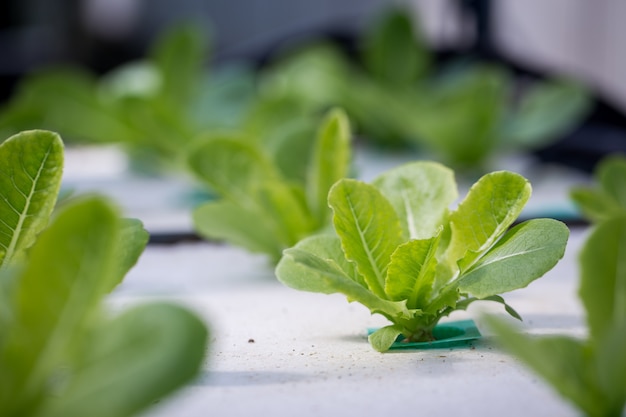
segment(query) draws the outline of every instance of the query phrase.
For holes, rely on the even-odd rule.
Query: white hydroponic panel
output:
[[[150,246],[122,285],[116,289],[110,300],[113,309],[155,299],[169,299],[191,307],[205,319],[212,329],[210,351],[202,374],[189,386],[145,413],[145,417],[264,416],[378,416],[407,415],[425,416],[546,417],[574,416],[579,414],[515,359],[499,349],[481,322],[481,313],[505,314],[500,306],[492,303],[474,304],[469,312],[455,313],[450,319],[474,318],[483,334],[482,338],[465,348],[379,353],[371,348],[365,338],[366,327],[384,325],[386,321],[357,304],[348,304],[343,296],[306,293],[286,288],[277,282],[264,258],[232,247],[203,243],[190,244]],[[548,274],[524,289],[505,295],[506,300],[524,317],[523,330],[537,334],[584,334],[584,319],[577,295],[578,277],[576,257],[586,229],[573,229],[565,258]]]

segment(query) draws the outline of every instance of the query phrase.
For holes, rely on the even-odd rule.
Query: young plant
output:
[[[232,137],[213,137],[203,140],[190,149],[189,166],[196,176],[210,187],[220,198],[200,206],[193,212],[193,219],[196,230],[206,238],[224,240],[232,244],[241,246],[253,252],[265,253],[275,262],[279,259],[283,250],[293,245],[304,237],[325,227],[329,222],[330,215],[326,203],[326,197],[331,185],[348,174],[350,159],[350,132],[347,118],[341,110],[335,110],[330,112],[321,125],[310,152],[291,154],[290,158],[281,158],[282,148],[291,146],[290,141],[283,141],[271,155],[259,143]],[[293,174],[296,170],[305,168],[301,175]]]
[[[586,218],[595,223],[626,213],[626,156],[622,155],[611,155],[602,160],[595,169],[594,176],[597,183],[596,187],[577,187],[571,190],[571,197],[577,205]]]
[[[593,229],[580,253],[579,260],[581,275],[579,295],[587,314],[588,336],[582,339],[565,336],[547,336],[535,337],[518,333],[501,320],[490,317],[488,322],[498,338],[498,342],[537,373],[561,395],[576,406],[589,417],[619,417],[624,415],[626,400],[626,269],[624,254],[626,250],[626,214],[622,214],[600,222]]]
[[[113,315],[104,308],[104,299],[136,262],[149,238],[139,221],[121,219],[110,203],[98,197],[84,198],[66,202],[52,216],[62,175],[63,145],[58,135],[44,131],[29,131],[13,136],[0,145],[0,415],[9,417],[89,415],[99,417],[121,417],[133,415],[193,378],[202,364],[207,338],[206,326],[194,315],[181,307],[160,302],[135,307]]]
[[[354,124],[354,131],[366,140],[380,145],[400,147],[412,146],[434,153],[440,159],[457,168],[485,172],[496,152],[525,151],[538,149],[562,137],[578,125],[590,110],[591,98],[584,86],[572,81],[555,78],[529,81],[515,76],[501,66],[459,59],[434,68],[432,55],[413,12],[405,8],[392,7],[382,12],[366,29],[361,44],[361,54],[356,61],[329,42],[303,46],[281,56],[261,73],[261,96],[287,96],[302,107],[315,112],[335,105],[344,108]],[[466,136],[472,131],[471,140]]]
[[[300,108],[313,113],[335,106],[344,108],[355,125],[355,130],[367,140],[390,145],[405,145],[412,125],[407,121],[415,117],[415,110],[398,97],[416,96],[418,84],[426,76],[431,58],[408,13],[398,8],[390,8],[383,13],[367,29],[362,40],[362,53],[359,62],[355,64],[351,58],[334,43],[324,40],[299,46],[277,56],[270,65],[262,69],[259,77],[261,84],[257,106],[268,100],[291,100],[290,110]]]
[[[510,314],[519,317],[498,294],[524,287],[553,267],[563,255],[569,232],[565,225],[553,219],[531,219],[510,229],[531,194],[530,183],[520,175],[504,171],[487,174],[474,184],[463,201],[452,211],[448,208],[458,198],[453,172],[440,164],[429,162],[417,162],[398,167],[381,175],[371,184],[351,179],[341,179],[330,189],[328,203],[332,210],[335,234],[325,233],[306,238],[285,252],[276,269],[278,279],[286,285],[301,290],[325,293],[343,293],[351,301],[356,301],[388,319],[392,324],[375,331],[368,340],[377,351],[387,351],[397,338],[417,342],[433,340],[433,330],[441,318],[478,300],[490,300],[502,303]]]
[[[68,140],[87,143],[120,143],[134,158],[136,165],[151,173],[164,168],[177,168],[185,146],[202,131],[214,129],[238,127],[254,90],[251,72],[239,69],[210,73],[204,68],[207,55],[207,34],[196,26],[178,25],[159,36],[152,45],[145,58],[117,67],[100,78],[83,68],[47,68],[23,78],[10,102],[0,110],[0,135],[7,136],[34,127],[58,131]]]

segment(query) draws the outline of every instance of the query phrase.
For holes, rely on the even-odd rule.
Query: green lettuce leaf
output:
[[[205,325],[193,314],[179,306],[163,303],[153,303],[135,307],[104,323],[91,333],[76,370],[69,383],[58,395],[54,397],[40,415],[44,417],[57,417],[87,415],[95,417],[125,417],[133,415],[152,404],[155,398],[161,398],[194,378],[201,366],[206,351],[207,333]]]
[[[499,171],[484,175],[470,189],[467,195],[455,211],[450,214],[450,221],[452,234],[448,255],[452,261],[460,260],[459,264],[462,270],[466,270],[483,253],[488,250],[518,217],[531,194],[531,186],[525,178],[517,174],[506,171]]]
[[[603,415],[611,415],[620,416],[623,411],[626,404],[626,355],[623,354],[626,350],[626,321],[623,316],[620,321],[613,322],[611,327],[601,339],[597,340],[595,349],[596,353],[592,360],[593,364],[597,370],[598,388],[603,394],[604,397],[602,405],[604,409],[610,410]]]
[[[348,118],[343,111],[335,108],[326,118],[319,130],[308,172],[308,179],[306,187],[308,205],[313,216],[319,225],[325,225],[330,217],[330,213],[327,202],[328,193],[333,184],[348,175],[350,163],[350,143],[351,137]]]
[[[204,70],[204,60],[207,54],[208,46],[206,41],[208,38],[206,33],[197,25],[178,25],[171,30],[163,33],[151,47],[149,58],[156,65],[162,78],[161,92],[164,97],[180,105],[186,105],[193,95],[197,93],[200,76]]]
[[[621,205],[611,196],[601,190],[589,187],[584,187],[580,186],[573,188],[570,192],[570,196],[576,204],[583,216],[593,222],[599,222],[608,219],[625,212],[626,207]]]
[[[384,287],[389,263],[393,252],[402,242],[401,238],[402,234],[399,220],[393,208],[386,198],[373,186],[356,180],[344,179],[337,182],[330,190],[328,200],[333,212],[333,222],[337,233],[341,241],[346,258],[356,263],[358,271],[364,276],[370,290],[379,297],[386,298]]]
[[[603,190],[610,196],[622,207],[626,209],[626,157],[623,155],[613,155],[602,160],[598,166],[597,171],[597,177]]]
[[[23,258],[27,249],[34,244],[38,234],[45,228],[54,207],[61,182],[63,162],[63,143],[57,134],[45,131],[26,131],[11,137],[0,145],[0,266],[4,267],[15,260],[19,260]]]
[[[599,224],[588,238],[580,254],[580,260],[581,282],[579,295],[587,312],[588,325],[592,338],[599,339],[612,328],[612,323],[622,323],[626,321],[626,215],[622,215]]]
[[[258,147],[254,146],[243,139],[238,139],[234,137],[218,137],[204,137],[190,148],[188,162],[190,168],[194,174],[222,197],[232,199],[233,201],[250,199],[249,193],[259,184],[278,180],[280,175],[270,159]]]
[[[331,235],[317,235],[304,239],[293,248],[286,250],[276,269],[276,275],[279,281],[292,288],[300,290],[327,294],[338,293],[346,295],[349,301],[356,301],[364,305],[374,313],[379,313],[389,318],[410,317],[405,302],[399,302],[389,301],[376,295],[366,287],[363,279],[352,264],[346,260],[341,249],[340,243],[336,237]]]
[[[137,262],[140,256],[143,252],[149,240],[149,234],[144,228],[142,222],[136,219],[124,219],[121,223],[119,235],[115,248],[116,253],[114,257],[116,261],[117,267],[113,274],[112,285],[111,290],[122,281],[125,276],[129,271]]]
[[[626,157],[622,155],[612,155],[605,158],[599,162],[594,171],[595,186],[580,186],[572,188],[570,195],[584,216],[592,222],[598,222],[618,216],[623,215],[626,211]]]
[[[12,312],[0,321],[0,414],[4,416],[53,416],[86,415],[120,417],[131,416],[191,380],[201,367],[207,344],[207,330],[198,317],[181,307],[160,303],[136,307],[111,320],[102,313],[102,300],[121,277],[136,261],[147,240],[147,235],[139,222],[120,219],[114,207],[101,197],[81,198],[64,204],[51,224],[41,234],[19,267],[0,271],[0,286],[4,291],[8,273],[11,288],[6,299]]]
[[[290,186],[282,182],[269,182],[259,186],[257,190],[253,193],[262,212],[265,220],[271,228],[274,239],[278,240],[281,250],[294,245],[301,239],[311,234],[319,227],[312,218],[305,205],[303,196],[299,193],[299,189]]]
[[[448,209],[458,196],[454,174],[452,170],[440,164],[432,162],[411,163],[386,171],[372,182],[390,202],[399,216],[406,238],[415,239],[426,239],[434,236],[447,219]]]
[[[383,352],[387,351],[402,333],[402,330],[396,325],[390,325],[378,329],[368,336],[368,339],[373,348],[379,352]]]
[[[591,97],[582,85],[567,80],[550,80],[534,84],[522,97],[518,107],[512,111],[505,126],[504,137],[515,144],[530,148],[546,145],[553,141],[561,138],[581,120],[588,112],[591,106]]]
[[[259,221],[263,215],[258,209],[251,211],[249,207],[243,207],[237,203],[225,200],[207,202],[195,209],[192,214],[194,229],[202,236],[209,239],[223,240],[235,245],[240,246],[252,252],[275,254],[280,257],[281,249],[280,242],[275,239],[270,225],[264,221]]]
[[[310,161],[309,164],[302,162],[310,160],[314,146],[318,145],[314,140],[318,132],[317,120],[309,117],[287,117],[286,120],[281,119],[280,124],[271,130],[271,132],[264,132],[260,129],[251,129],[251,131],[256,133],[263,142],[263,146],[271,156],[282,176],[290,182],[305,187],[311,170]]]
[[[380,15],[378,20],[366,32],[364,42],[364,62],[370,74],[377,80],[382,83],[402,88],[415,82],[426,75],[429,69],[431,57],[426,44],[420,35],[419,28],[414,27],[418,24],[407,11],[399,8],[391,8]]]
[[[459,279],[458,288],[462,292],[471,294],[479,298],[483,298],[526,287],[530,283],[552,269],[563,256],[569,235],[569,229],[562,223],[552,219],[533,219],[515,226],[482,257]]]
[[[16,284],[14,321],[0,349],[0,406],[8,407],[1,415],[12,415],[11,410],[34,409],[42,400],[48,388],[48,379],[58,365],[72,360],[66,355],[77,333],[91,317],[94,307],[111,288],[113,267],[110,261],[114,255],[119,229],[117,214],[102,199],[90,199],[67,205],[51,225],[42,233],[29,254],[28,263]]]
[[[0,134],[5,133],[13,134],[35,128],[61,132],[66,139],[99,143],[122,142],[131,141],[135,133],[119,116],[113,105],[99,97],[97,86],[97,80],[94,75],[84,70],[63,68],[57,68],[34,73],[26,77],[18,86],[16,93],[7,106],[0,111]]]
[[[510,81],[509,75],[501,68],[491,66],[477,65],[472,67],[451,71],[426,92],[422,92],[421,100],[414,110],[413,123],[415,132],[414,141],[418,144],[422,144],[439,153],[448,163],[464,169],[484,169],[484,165],[499,143],[498,130],[506,104],[506,100]]]
[[[626,216],[623,215],[600,223],[591,231],[580,253],[581,279],[579,295],[586,310],[589,330],[586,340],[577,340],[567,337],[555,336],[531,337],[518,333],[496,318],[488,317],[487,322],[498,337],[499,343],[529,366],[563,396],[577,406],[587,415],[593,417],[618,417],[622,415],[626,404],[626,314],[626,264],[623,257],[626,246]]]
[[[411,240],[401,245],[393,252],[387,274],[385,286],[385,291],[393,301],[406,300],[409,308],[422,309],[428,305],[433,289],[437,271],[437,264],[436,253],[440,239],[440,234],[432,238],[420,240]]]

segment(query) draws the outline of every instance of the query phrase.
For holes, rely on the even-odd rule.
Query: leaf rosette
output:
[[[345,294],[349,301],[357,301],[371,310],[386,317],[392,324],[375,331],[368,339],[377,351],[386,351],[399,337],[405,341],[420,342],[433,340],[433,329],[440,319],[479,300],[501,302],[511,315],[520,317],[498,294],[525,287],[551,269],[563,255],[569,234],[567,227],[561,222],[551,219],[533,219],[511,227],[531,195],[531,185],[520,175],[506,171],[493,172],[480,178],[454,210],[449,209],[459,196],[453,172],[443,165],[432,162],[416,162],[395,168],[381,175],[370,184],[352,179],[343,179],[334,184],[328,195],[328,203],[332,210],[335,234],[320,234],[306,238],[285,252],[276,269],[278,279],[288,286],[305,291]]]

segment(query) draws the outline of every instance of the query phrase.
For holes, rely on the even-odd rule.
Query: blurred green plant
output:
[[[437,163],[417,162],[398,167],[382,174],[370,184],[351,179],[343,179],[334,184],[328,195],[328,203],[332,209],[335,233],[322,233],[308,237],[286,250],[276,269],[277,278],[289,287],[312,292],[345,294],[349,301],[357,301],[375,313],[384,315],[392,324],[373,332],[368,339],[377,351],[386,351],[398,339],[410,342],[434,341],[433,330],[441,318],[476,301],[484,300],[500,302],[512,316],[520,317],[498,294],[524,287],[550,270],[563,255],[569,233],[565,225],[553,219],[533,219],[509,229],[530,197],[531,187],[527,180],[517,174],[505,171],[487,174],[474,184],[456,210],[450,212],[449,207],[458,197],[453,171]]]
[[[6,136],[27,129],[40,128],[57,131],[72,142],[103,143],[122,143],[140,169],[149,172],[158,172],[163,169],[177,168],[186,145],[201,132],[210,129],[232,128],[239,125],[254,92],[253,70],[243,65],[236,65],[213,72],[207,70],[208,34],[195,25],[180,25],[171,28],[155,40],[145,59],[125,64],[99,78],[85,69],[79,68],[43,69],[23,79],[11,101],[0,112],[0,133]]]
[[[377,15],[375,21],[367,27],[362,40],[362,59],[364,66],[373,79],[394,89],[399,90],[426,77],[430,72],[433,59],[419,24],[419,20],[413,18],[408,10],[397,7],[390,7]]]
[[[349,56],[329,41],[301,44],[278,53],[273,60],[259,71],[243,64],[235,64],[215,70],[208,70],[206,33],[194,26],[176,26],[157,39],[144,60],[123,65],[99,79],[84,70],[45,70],[24,79],[13,99],[0,112],[0,134],[8,135],[24,129],[41,128],[55,130],[72,139],[99,143],[118,142],[125,145],[140,169],[157,172],[164,167],[178,167],[187,145],[206,131],[243,131],[258,137],[287,136],[290,129],[302,128],[333,107],[343,107],[353,122],[355,132],[366,140],[387,146],[414,146],[459,169],[488,170],[490,159],[499,151],[537,149],[561,137],[578,124],[588,111],[591,101],[589,95],[580,84],[559,79],[521,83],[500,66],[478,64],[437,66],[416,18],[402,7],[391,7],[383,12],[365,29],[357,56]]]
[[[99,197],[79,198],[67,201],[53,213],[62,175],[63,145],[59,135],[45,131],[26,131],[13,136],[0,145],[0,415],[9,417],[44,416],[76,416],[121,417],[134,415],[194,378],[202,364],[207,344],[207,328],[194,314],[180,307],[162,302],[138,306],[113,314],[105,310],[104,299],[137,261],[148,240],[148,235],[138,220],[121,219],[110,203]]]
[[[581,278],[579,296],[587,314],[588,335],[581,339],[565,336],[534,336],[522,334],[511,328],[500,319],[489,317],[487,322],[494,332],[499,343],[538,374],[562,396],[576,406],[589,417],[620,417],[624,415],[626,400],[626,316],[626,267],[624,255],[626,251],[626,214],[622,213],[599,221],[594,226],[579,255]]]
[[[350,163],[350,143],[351,137],[348,119],[340,109],[330,111],[313,137],[305,135],[306,129],[297,137],[306,141],[274,140],[271,146],[263,146],[261,141],[238,135],[222,135],[200,138],[195,145],[190,147],[188,159],[190,170],[220,198],[215,201],[211,201],[196,208],[193,214],[194,225],[199,234],[206,238],[224,240],[253,252],[265,253],[275,262],[279,259],[284,249],[293,245],[302,238],[326,226],[330,215],[325,198],[331,185],[348,174]]]
[[[590,108],[591,98],[583,86],[570,80],[554,79],[522,83],[501,66],[476,63],[454,63],[439,69],[432,64],[434,60],[416,20],[403,8],[389,8],[364,33],[360,58],[355,62],[329,43],[311,44],[278,56],[275,62],[262,72],[260,98],[288,97],[310,111],[316,111],[333,106],[342,106],[354,122],[357,134],[367,140],[387,146],[414,146],[432,153],[439,159],[459,169],[487,170],[495,152],[517,150],[527,151],[542,147],[560,138],[579,124]]]
[[[469,65],[446,73],[433,83],[432,87],[419,99],[413,120],[415,135],[411,137],[419,144],[423,144],[459,169],[468,168],[488,169],[491,159],[499,152],[522,151],[526,152],[544,147],[567,134],[579,124],[590,108],[591,100],[585,89],[579,84],[567,80],[555,79],[535,82],[517,91],[516,81],[504,68],[486,65]]]
[[[593,186],[581,186],[573,188],[570,193],[571,197],[586,218],[593,222],[598,222],[626,213],[626,156],[622,155],[610,155],[599,162],[594,171],[594,177],[596,184]]]

